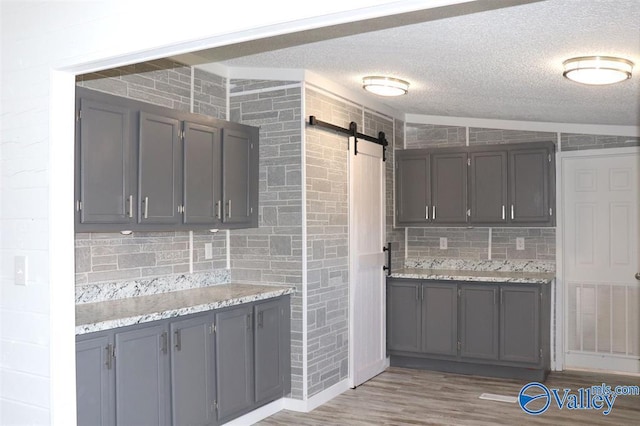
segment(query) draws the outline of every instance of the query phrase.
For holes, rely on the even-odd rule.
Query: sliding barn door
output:
[[[564,274],[566,305],[565,363],[567,367],[613,370],[640,373],[640,280],[635,277],[639,270],[639,180],[640,156],[637,150],[602,150],[596,155],[582,154],[568,155],[562,159]]]
[[[349,181],[350,179],[349,204],[350,215],[349,230],[350,262],[350,378],[352,388],[359,385],[382,372],[386,365],[385,336],[385,280],[383,272],[384,259],[383,250],[385,235],[385,179],[382,146],[367,141],[357,141],[357,155],[354,155],[354,141],[351,137],[350,142]]]

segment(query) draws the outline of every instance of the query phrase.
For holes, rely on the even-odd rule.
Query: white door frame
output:
[[[564,238],[564,230],[565,224],[564,209],[565,195],[562,190],[564,179],[564,163],[565,159],[588,158],[625,155],[640,155],[640,147],[626,147],[622,148],[597,149],[562,152],[557,153],[556,187],[557,201],[556,210],[557,214],[556,237],[556,269],[555,292],[555,304],[552,308],[554,318],[552,318],[552,338],[555,342],[555,352],[552,357],[551,369],[555,371],[562,371],[565,367],[565,355],[567,350],[566,329],[566,317],[568,298],[566,292],[563,248],[565,247]]]
[[[353,251],[351,245],[354,217],[354,210],[352,207],[352,195],[358,188],[354,188],[352,178],[352,164],[356,156],[353,152],[354,146],[353,137],[349,137],[348,163],[349,197],[349,308],[349,386],[352,388],[357,387],[355,375],[356,368],[355,351],[355,325],[356,321],[354,309],[355,297],[355,290],[354,279],[355,275],[353,257]],[[386,239],[386,198],[385,191],[386,179],[384,162],[381,160],[381,168],[380,185],[382,209],[382,221],[380,225],[380,229],[382,240],[379,249],[381,253]],[[382,347],[380,349],[384,354],[386,349],[386,295],[384,281],[384,272],[381,264],[380,271],[382,281],[381,310],[383,324],[380,330],[380,335]],[[383,365],[382,369],[388,367],[388,357],[383,355]],[[359,141],[359,143],[367,143],[372,144],[371,142]]]

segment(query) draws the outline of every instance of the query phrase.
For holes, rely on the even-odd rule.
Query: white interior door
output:
[[[384,261],[383,249],[385,236],[385,184],[384,165],[381,146],[370,142],[358,140],[357,155],[354,155],[354,140],[350,138],[349,169],[350,193],[349,200],[350,221],[349,226],[350,273],[350,381],[352,387],[358,386],[383,371],[386,366],[385,335],[385,290],[383,269]]]
[[[571,155],[562,159],[563,226],[565,306],[565,366],[640,373],[640,281],[634,276],[640,270],[639,249],[639,181],[640,155],[637,150],[599,151],[596,155],[584,154]]]

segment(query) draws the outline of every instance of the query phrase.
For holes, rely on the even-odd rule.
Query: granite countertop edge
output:
[[[414,268],[412,269],[403,269],[393,272],[392,270],[391,278],[404,278],[428,280],[444,280],[474,282],[495,283],[500,283],[505,282],[510,283],[533,284],[550,284],[555,278],[555,272],[532,272],[510,271],[484,271],[462,270],[442,270]]]
[[[178,317],[276,297],[294,293],[295,287],[248,284],[236,284],[232,283],[156,294],[101,302],[76,304],[76,321],[75,334],[80,335],[159,320]]]

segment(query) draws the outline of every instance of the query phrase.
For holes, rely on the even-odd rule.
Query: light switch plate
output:
[[[448,242],[447,237],[440,237],[440,244],[439,248],[443,250],[447,249],[448,247]]]
[[[212,243],[205,243],[205,259],[211,259],[213,258],[212,247]]]
[[[27,257],[23,255],[18,255],[20,256],[15,256],[14,261],[14,279],[15,285],[26,286],[27,278]]]
[[[516,250],[524,250],[525,248],[525,244],[524,237],[517,237],[516,240]]]

